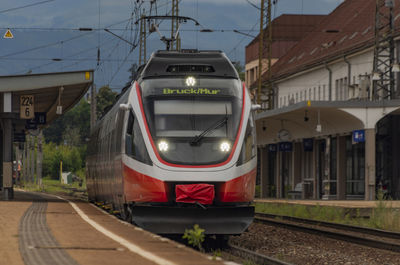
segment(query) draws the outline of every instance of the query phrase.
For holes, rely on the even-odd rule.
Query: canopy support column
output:
[[[365,129],[365,200],[374,200],[375,198],[376,173],[376,140],[375,129]]]

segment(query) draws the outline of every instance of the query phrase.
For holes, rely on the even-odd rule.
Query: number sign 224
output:
[[[34,96],[32,95],[24,95],[20,97],[20,118],[23,119],[30,119],[34,118]]]

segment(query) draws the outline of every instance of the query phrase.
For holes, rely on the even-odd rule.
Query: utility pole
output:
[[[258,74],[258,80],[257,99],[257,103],[260,104],[261,104],[261,99],[262,81],[262,77],[261,79],[262,71],[263,49],[264,43],[263,44],[264,36],[264,0],[261,0],[260,19],[260,24],[259,43],[259,55]]]
[[[374,99],[392,99],[395,97],[394,88],[394,76],[393,72],[394,56],[394,42],[393,37],[394,33],[393,18],[393,9],[394,5],[393,0],[376,0],[375,27],[375,40],[374,55],[373,74],[372,78],[373,82],[373,92],[370,96]]]
[[[35,183],[35,138],[34,136],[30,136],[31,139],[30,144],[30,160],[31,158],[30,165],[30,175],[31,183]]]
[[[37,138],[37,166],[36,170],[37,174],[37,183],[40,188],[42,187],[42,163],[43,159],[42,144],[43,134],[42,129],[38,129],[40,130],[39,134]]]
[[[140,44],[139,59],[139,66],[146,63],[147,59],[146,58],[146,20],[144,17],[144,15],[143,14],[140,20],[140,36],[139,40]]]
[[[26,139],[24,143],[23,156],[22,162],[23,167],[22,169],[23,179],[23,183],[25,186],[28,181],[28,160],[29,162],[28,155],[28,143],[29,139],[27,134],[25,137],[25,139]]]
[[[179,32],[177,35],[175,40],[174,42],[175,34],[178,32],[179,28],[179,19],[177,18],[172,18],[171,23],[171,39],[172,41],[171,46],[171,50],[175,50],[179,51],[180,49],[180,39]],[[178,17],[179,15],[179,1],[177,0],[172,0],[172,13],[171,11],[172,17]],[[174,45],[175,42],[175,47]]]
[[[97,102],[96,99],[96,85],[94,84],[92,84],[91,91],[91,102],[90,106],[91,110],[90,121],[90,127],[91,133],[93,130],[97,120],[96,107]]]
[[[271,79],[272,75],[271,69],[272,49],[272,31],[271,10],[271,0],[268,0],[267,14],[268,24],[268,29],[269,29],[267,46],[268,64],[268,81],[267,85],[268,97],[268,109],[273,109],[274,100],[274,93]]]

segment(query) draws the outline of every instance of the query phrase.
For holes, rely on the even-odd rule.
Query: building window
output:
[[[339,79],[336,79],[335,84],[335,100],[338,100],[339,96]]]
[[[312,91],[310,87],[309,92],[309,100],[311,100],[312,95]]]
[[[318,100],[321,100],[321,87],[319,84],[318,89]]]
[[[322,100],[326,100],[326,86],[324,83],[323,88],[323,96]]]
[[[298,93],[296,93],[296,103],[299,102],[298,95]]]
[[[337,139],[336,137],[332,137],[331,139],[330,148],[330,193],[328,194],[332,195],[336,194],[337,189],[336,184],[337,186]]]
[[[346,136],[346,195],[360,196],[364,195],[365,191],[365,143],[360,143],[352,144],[352,135]]]
[[[313,90],[313,100],[316,100],[316,87],[314,87]]]
[[[303,99],[303,93],[304,92],[300,91],[300,101],[304,100]]]
[[[339,100],[343,100],[344,96],[343,98],[344,94],[343,96],[344,92],[344,81],[343,83],[344,79],[342,77],[339,81]]]

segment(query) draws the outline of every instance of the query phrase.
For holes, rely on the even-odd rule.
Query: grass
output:
[[[87,195],[86,190],[86,183],[84,182],[81,187],[80,187],[78,182],[74,182],[70,184],[63,184],[58,180],[56,180],[48,178],[43,178],[42,181],[42,185],[40,186],[34,183],[21,183],[19,186],[24,189],[30,191],[43,192],[51,194],[60,194],[62,195],[75,196],[77,192],[82,194]]]
[[[378,193],[378,199],[376,202],[376,207],[372,209],[369,218],[364,218],[359,209],[352,212],[347,209],[339,207],[323,206],[318,204],[314,206],[309,206],[293,204],[277,203],[255,203],[256,212],[288,216],[330,222],[375,228],[400,232],[400,209],[396,208],[394,209],[390,200],[383,200]]]

